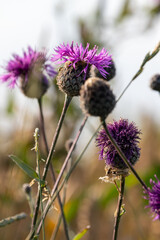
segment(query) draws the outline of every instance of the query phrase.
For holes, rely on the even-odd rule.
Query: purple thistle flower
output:
[[[109,68],[112,61],[112,59],[110,55],[108,54],[107,50],[103,48],[98,55],[97,52],[98,48],[95,44],[94,48],[89,50],[89,44],[88,42],[86,48],[83,48],[82,44],[78,45],[78,43],[75,43],[77,44],[73,46],[73,41],[71,45],[67,44],[65,45],[64,43],[59,46],[56,48],[55,49],[56,54],[53,54],[51,60],[52,62],[58,61],[57,64],[66,63],[64,62],[70,61],[74,68],[75,68],[77,62],[82,62],[86,63],[86,65],[82,71],[83,72],[85,73],[85,77],[86,76],[89,65],[94,65],[105,79],[108,73],[105,68]]]
[[[134,124],[135,123],[129,123],[128,120],[124,119],[120,119],[119,122],[115,121],[111,124],[108,124],[108,129],[111,135],[115,140],[131,164],[134,165],[135,163],[138,159],[140,155],[140,149],[138,145],[140,138],[139,136],[141,132],[138,129]],[[96,141],[97,145],[100,149],[99,155],[99,159],[104,159],[107,165],[111,166],[112,167],[120,169],[124,169],[128,168],[108,138],[104,129],[103,129],[101,130],[100,130],[97,136]]]
[[[22,57],[16,54],[13,54],[13,59],[10,60],[4,69],[7,70],[5,71],[7,72],[0,76],[0,80],[3,82],[8,82],[9,87],[14,88],[17,83],[18,79],[21,78],[26,82],[27,82],[33,69],[36,70],[36,73],[38,76],[43,75],[43,80],[46,84],[48,83],[48,79],[47,78],[43,73],[47,73],[49,77],[54,77],[56,73],[51,65],[47,63],[48,59],[45,51],[41,52],[34,50],[30,47],[28,47],[28,51],[24,51]]]
[[[149,205],[145,207],[152,209],[151,210],[151,211],[153,214],[154,220],[160,220],[160,181],[155,174],[155,177],[157,181],[157,184],[154,180],[150,179],[150,183],[152,186],[152,188],[148,188],[147,191],[145,188],[144,193],[146,195],[143,197],[149,201]]]

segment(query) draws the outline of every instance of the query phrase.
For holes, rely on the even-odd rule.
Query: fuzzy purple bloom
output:
[[[157,184],[154,180],[150,179],[150,183],[152,186],[152,188],[148,188],[147,190],[145,189],[144,191],[145,197],[143,197],[149,201],[149,206],[148,204],[147,208],[150,208],[152,213],[153,213],[154,220],[160,220],[160,181],[155,174],[155,177],[157,181]]]
[[[83,48],[82,44],[78,45],[76,42],[76,45],[72,45],[74,44],[73,41],[71,45],[67,44],[65,45],[64,43],[59,46],[55,49],[56,54],[53,54],[51,60],[52,62],[59,61],[56,63],[60,64],[69,61],[73,64],[74,69],[77,62],[84,62],[86,63],[86,67],[81,71],[85,73],[86,75],[88,68],[89,65],[94,65],[105,79],[108,73],[105,69],[105,68],[109,68],[112,61],[112,59],[110,55],[108,54],[107,50],[103,48],[98,55],[97,52],[98,48],[95,44],[94,48],[89,50],[89,44],[88,42],[86,48]]]
[[[41,65],[42,69],[37,69],[43,73],[43,71],[47,73],[50,77],[54,77],[56,74],[56,73],[53,68],[48,62],[47,64],[48,59],[45,51],[41,52],[34,50],[30,47],[28,47],[28,51],[24,51],[22,57],[16,54],[13,54],[13,59],[11,59],[8,63],[5,68],[6,73],[0,76],[0,80],[3,82],[8,82],[9,87],[14,88],[17,83],[18,78],[20,77],[25,79],[25,81],[28,81],[28,78],[31,71],[34,67],[36,63],[41,63]],[[47,78],[44,75],[44,81],[46,81],[48,82]]]
[[[111,135],[115,140],[131,164],[134,165],[135,163],[138,159],[140,155],[140,149],[138,145],[140,138],[139,136],[141,132],[138,129],[134,124],[135,123],[129,123],[128,120],[124,119],[120,119],[119,121],[115,121],[111,124],[107,124],[108,129]],[[112,167],[115,167],[119,169],[123,169],[127,168],[127,166],[119,155],[109,139],[108,138],[104,129],[100,130],[97,136],[96,141],[97,146],[100,148],[99,157],[100,160],[105,160],[106,164]]]

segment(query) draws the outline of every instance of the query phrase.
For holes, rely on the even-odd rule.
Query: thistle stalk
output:
[[[70,149],[70,151],[69,151],[65,160],[62,167],[55,184],[51,192],[51,200],[48,200],[48,201],[44,210],[44,212],[39,224],[37,228],[36,234],[39,235],[40,231],[42,227],[42,223],[46,216],[54,200],[52,198],[57,190],[59,184],[65,170],[69,160],[76,145],[82,131],[88,118],[87,116],[86,116],[83,121],[76,136],[74,141]],[[33,236],[33,233],[31,233],[32,235],[30,236]]]
[[[42,104],[42,99],[40,99],[42,98],[38,99],[39,108],[40,112],[40,119],[42,134],[46,150],[46,153],[49,154],[49,149],[47,139],[46,137],[45,126],[43,113]],[[58,201],[60,208],[62,218],[64,227],[65,235],[67,240],[69,240],[69,236],[67,224],[65,217],[63,208],[63,204],[62,202],[59,194],[57,194]],[[50,174],[54,183],[56,182],[56,178],[52,162],[51,161],[49,166],[50,168]]]
[[[122,205],[124,192],[125,182],[125,177],[121,176],[120,184],[120,188],[118,202],[116,213],[115,220],[115,222],[113,234],[113,238],[111,239],[116,240],[117,240],[119,226],[121,215],[122,217]]]
[[[54,135],[50,149],[45,165],[42,176],[42,180],[45,181],[49,167],[54,150],[57,142],[64,118],[67,110],[72,99],[72,98],[65,95],[65,99],[64,104],[60,118]],[[31,232],[33,233],[32,236],[34,235],[35,227],[37,221],[38,213],[40,202],[40,196],[39,192],[38,192],[36,200],[36,204],[34,213],[32,221]],[[45,132],[46,131],[42,130],[44,140],[47,151],[49,149],[48,146],[45,134]],[[42,110],[39,104],[40,110],[41,120],[41,124],[45,125],[44,124],[44,119],[42,114]],[[52,170],[54,169],[51,169],[52,173],[52,177],[54,174]],[[38,103],[41,104],[41,102]]]

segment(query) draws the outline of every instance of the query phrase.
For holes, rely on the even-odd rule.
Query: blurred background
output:
[[[61,43],[82,42],[84,47],[88,41],[91,47],[98,45],[100,49],[105,46],[112,56],[116,66],[116,76],[110,83],[117,98],[139,68],[147,52],[153,50],[160,39],[160,0],[89,0],[85,1],[71,0],[48,0],[44,1],[40,0],[1,0],[0,5],[0,33],[1,37],[0,52],[0,74],[3,74],[3,67],[10,58],[12,53],[21,54],[29,45],[37,49],[46,47],[49,53],[53,53],[55,47]],[[39,126],[39,114],[37,101],[25,97],[18,88],[11,90],[4,84],[0,84],[0,181],[1,185],[0,192],[0,219],[25,211],[28,215],[27,219],[12,224],[0,229],[0,239],[4,240],[13,239],[13,232],[16,239],[25,239],[30,229],[29,207],[24,193],[22,189],[22,184],[32,181],[9,159],[8,154],[14,154],[35,168],[35,153],[31,150],[34,145],[33,133],[35,128]],[[65,212],[71,234],[74,235],[90,224],[90,229],[82,239],[87,240],[111,240],[118,193],[112,184],[101,183],[98,178],[105,175],[104,168],[104,162],[98,160],[98,150],[93,141],[71,177],[68,184]],[[160,72],[160,53],[146,64],[144,71],[133,83],[118,103],[114,111],[109,117],[108,121],[117,120],[121,117],[134,122],[142,130],[141,151],[141,158],[135,167],[148,185],[149,179],[156,174],[160,177],[160,110],[160,94],[150,89],[150,80],[153,75]],[[143,198],[143,190],[132,174],[126,179],[125,206],[126,211],[121,220],[119,234],[119,240],[160,240],[160,233],[159,222],[153,222],[149,210],[144,208],[147,203]],[[67,114],[65,122],[57,145],[53,164],[58,173],[66,154],[64,146],[67,139],[74,138],[77,129],[81,123],[83,116],[78,98],[74,98]],[[64,96],[57,88],[55,80],[52,80],[50,88],[44,98],[44,111],[48,141],[50,144],[63,106]],[[92,117],[90,117],[72,158],[73,162],[85,146],[99,124],[99,120]],[[57,222],[60,211],[57,202],[55,208],[50,211],[46,220],[46,239],[50,239]],[[61,226],[56,239],[65,240],[63,233],[63,224]],[[45,159],[45,151],[41,142],[41,156]],[[33,199],[36,194],[36,184],[32,191]]]

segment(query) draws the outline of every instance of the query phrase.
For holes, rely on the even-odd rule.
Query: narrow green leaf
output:
[[[39,180],[39,179],[38,175],[34,169],[32,168],[27,164],[14,155],[9,155],[9,156],[22,170],[30,177],[37,180],[38,182]]]
[[[87,226],[84,230],[76,235],[73,239],[74,240],[78,240],[82,238],[90,228],[90,226]]]

